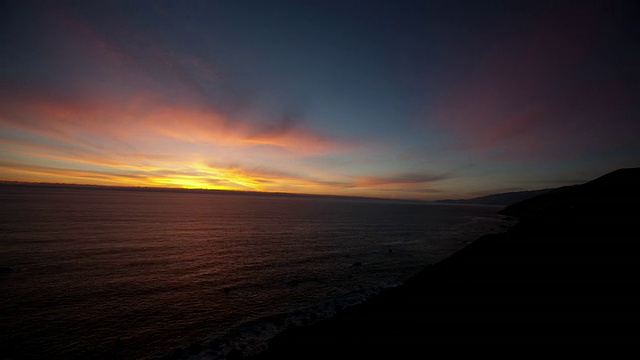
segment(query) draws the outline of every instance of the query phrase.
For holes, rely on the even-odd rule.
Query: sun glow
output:
[[[219,189],[220,187],[213,186],[205,179],[195,176],[189,176],[181,175],[183,176],[163,177],[156,177],[150,178],[150,181],[155,184],[159,185],[163,187],[175,187],[189,189]]]
[[[239,190],[262,191],[261,180],[251,175],[232,168],[216,168],[201,164],[195,164],[182,174],[174,174],[162,176],[155,176],[148,179],[154,184],[165,187],[178,187],[188,189],[204,189],[227,190]]]

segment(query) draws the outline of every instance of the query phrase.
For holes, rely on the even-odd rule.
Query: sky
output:
[[[221,189],[430,200],[476,197],[493,193],[550,188],[585,182],[621,167],[640,167],[640,36],[637,1],[292,1],[3,1],[1,14],[0,103],[0,180],[84,184]]]

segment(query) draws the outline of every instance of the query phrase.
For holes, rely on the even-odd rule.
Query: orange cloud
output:
[[[346,150],[352,147],[345,142],[300,126],[291,127],[278,133],[266,133],[262,131],[262,126],[246,119],[230,118],[212,109],[199,107],[195,104],[163,102],[160,95],[140,94],[125,102],[107,98],[83,100],[57,100],[42,95],[17,97],[14,95],[2,101],[3,114],[0,123],[27,130],[47,137],[77,145],[94,146],[96,142],[82,141],[87,137],[99,137],[106,141],[133,148],[137,143],[167,142],[168,138],[191,143],[211,143],[216,145],[242,147],[258,144],[275,146],[297,154],[312,155]]]
[[[123,185],[144,186],[149,184],[144,177],[132,175],[97,171],[68,169],[44,166],[40,166],[21,163],[17,164],[5,163],[0,162],[0,174],[4,180],[15,181],[66,183],[74,183],[104,185]]]
[[[348,152],[354,149],[353,143],[306,125],[300,118],[288,117],[285,122],[261,115],[260,108],[234,109],[235,103],[242,103],[242,95],[218,95],[232,85],[225,84],[226,78],[205,59],[195,55],[170,52],[159,42],[131,27],[114,25],[109,32],[100,31],[99,24],[88,23],[52,6],[38,24],[45,39],[29,39],[36,43],[57,44],[55,51],[48,46],[41,48],[47,59],[42,70],[51,72],[51,78],[31,77],[24,73],[19,80],[0,85],[0,127],[2,143],[0,147],[0,179],[11,179],[119,185],[168,186],[267,191],[312,192],[339,191],[345,185],[334,176],[308,164],[300,165],[305,157]],[[261,170],[258,164],[267,164],[275,170]],[[240,165],[211,167],[211,163]],[[233,105],[231,110],[226,108],[228,97]],[[215,91],[206,92],[207,85]]]

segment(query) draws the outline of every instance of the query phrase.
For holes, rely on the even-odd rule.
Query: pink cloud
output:
[[[39,84],[5,85],[0,87],[0,123],[30,132],[38,136],[100,151],[137,151],[145,146],[166,143],[200,143],[241,148],[265,145],[296,156],[304,156],[346,151],[353,145],[335,136],[322,133],[297,121],[277,132],[265,131],[265,124],[271,120],[237,115],[230,115],[210,101],[211,97],[204,91],[193,73],[215,83],[225,77],[209,61],[191,54],[170,53],[154,39],[134,27],[116,23],[111,27],[117,32],[124,32],[135,46],[117,41],[115,37],[102,33],[97,25],[90,24],[67,12],[51,7],[51,16],[44,18],[48,44],[60,44],[59,51],[51,51],[52,62],[64,63],[69,56],[78,57],[77,67],[66,69],[60,84]],[[250,108],[242,114],[254,113]]]
[[[258,145],[268,145],[281,148],[300,155],[312,155],[346,150],[351,146],[341,140],[299,125],[291,126],[276,132],[264,131],[263,126],[253,121],[229,117],[210,108],[167,100],[160,94],[140,93],[125,101],[117,98],[51,98],[45,93],[13,92],[6,88],[2,93],[0,123],[31,132],[40,136],[75,145],[103,150],[115,146],[111,151],[134,150],[140,146],[167,142],[208,143],[221,146],[244,147]]]
[[[497,44],[476,61],[478,66],[464,82],[456,85],[450,95],[427,114],[426,118],[429,123],[450,134],[458,141],[457,147],[473,154],[484,154],[496,159],[539,160],[576,156],[587,151],[591,151],[606,139],[609,143],[617,137],[627,137],[624,133],[602,125],[603,122],[622,124],[628,128],[628,120],[621,119],[618,109],[632,106],[631,99],[622,92],[625,79],[604,79],[589,83],[580,82],[575,76],[585,54],[590,50],[599,26],[588,13],[577,7],[543,17],[527,32],[515,33],[506,41]]]

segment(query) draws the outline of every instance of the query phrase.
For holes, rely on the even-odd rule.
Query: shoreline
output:
[[[202,342],[195,342],[188,346],[176,349],[171,353],[161,359],[221,359],[250,358],[261,355],[268,348],[270,343],[283,334],[305,328],[311,328],[358,307],[367,306],[369,302],[405,286],[407,282],[437,263],[433,263],[424,266],[401,283],[382,285],[370,288],[361,288],[342,295],[317,305],[279,314],[275,314],[248,322],[230,330],[221,336],[210,338]],[[513,219],[496,213],[495,225],[486,228],[490,235],[504,234],[507,229],[518,222]],[[473,237],[459,242],[465,246],[475,241]],[[452,204],[440,204],[449,207]],[[500,209],[494,205],[485,205]],[[469,206],[465,203],[460,206]],[[480,237],[488,235],[482,235],[475,235]],[[479,206],[475,204],[471,206]]]
[[[640,330],[640,296],[636,291],[640,286],[639,246],[637,239],[637,212],[634,201],[640,198],[635,187],[640,169],[631,169],[621,176],[600,179],[505,208],[499,214],[518,218],[519,222],[505,233],[484,235],[445,259],[424,269],[401,286],[384,291],[377,297],[312,326],[289,329],[273,338],[264,352],[244,358],[253,360],[290,359],[417,358],[422,356],[449,357],[453,355],[508,357],[547,356],[551,354],[625,356],[638,353],[637,340]],[[243,359],[239,351],[228,355],[228,359]]]

